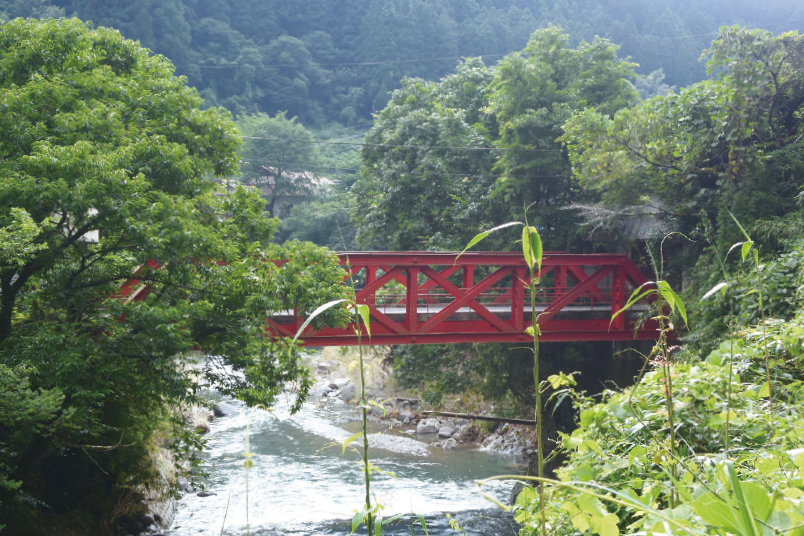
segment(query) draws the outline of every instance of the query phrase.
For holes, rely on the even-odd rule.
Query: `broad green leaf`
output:
[[[535,264],[540,272],[541,268],[543,253],[543,248],[540,236],[536,227],[530,227],[526,226],[523,228],[522,241],[523,253],[527,264],[532,271]]]
[[[341,303],[348,301],[347,299],[340,299],[338,300],[334,300],[324,304],[315,309],[311,315],[307,318],[298,331],[293,339],[293,343],[298,339],[306,328],[312,321],[316,317],[327,310]]]
[[[383,523],[383,519],[382,515],[378,515],[375,520],[374,524],[374,528],[375,536],[381,536],[382,532]]]
[[[472,239],[460,254],[456,258],[456,260],[464,253],[472,247],[494,232],[513,226],[520,225],[524,225],[520,222],[508,222],[508,223],[498,226],[486,231],[479,233],[474,237]]]
[[[367,515],[367,511],[364,509],[355,514],[352,520],[352,529],[350,534],[355,532]]]
[[[750,241],[746,241],[742,246],[741,251],[742,260],[744,261],[747,257],[754,243]]]
[[[590,528],[589,517],[585,514],[579,513],[571,518],[571,523],[578,531],[582,533],[588,531],[591,527]]]
[[[357,310],[366,328],[369,338],[371,337],[370,326],[370,307],[366,304],[357,304]]]
[[[722,290],[724,294],[726,288],[728,287],[728,283],[724,282],[720,282],[711,289],[706,293],[704,295],[700,300],[703,301],[714,295],[717,291]]]
[[[356,440],[362,435],[362,431],[361,431],[351,436],[343,442],[342,447],[342,453],[345,453],[345,451],[349,444],[350,444]]]
[[[749,505],[754,516],[759,520],[764,521],[770,513],[771,509],[771,501],[767,491],[761,486],[753,482],[741,482],[741,488],[747,504]]]
[[[762,387],[759,391],[758,396],[764,398],[769,397],[771,393],[770,385],[770,381],[766,381],[762,386]]]
[[[529,486],[525,486],[519,494],[515,502],[517,505],[525,507],[531,504],[536,498],[536,494],[533,488]]]
[[[690,504],[695,512],[709,525],[725,529],[733,534],[740,534],[738,513],[712,493],[706,493],[697,498]]]
[[[602,536],[618,536],[619,532],[618,523],[619,523],[619,519],[617,515],[612,513],[606,515],[601,517],[594,516],[590,516],[590,524],[593,532]]]

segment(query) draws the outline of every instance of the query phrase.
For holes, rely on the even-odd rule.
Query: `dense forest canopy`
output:
[[[794,0],[749,1],[641,0],[400,0],[304,0],[292,2],[253,0],[1,0],[0,10],[7,18],[22,17],[74,16],[119,30],[127,37],[169,58],[194,87],[198,88],[208,106],[225,106],[234,114],[287,111],[289,117],[296,116],[306,125],[334,120],[346,124],[368,120],[371,113],[382,109],[404,76],[435,80],[453,72],[460,57],[484,55],[487,66],[524,47],[533,31],[552,23],[563,26],[574,44],[600,35],[622,46],[620,55],[640,64],[636,71],[644,76],[662,68],[668,85],[680,87],[706,78],[705,66],[697,59],[721,24],[742,24],[778,32],[804,27],[804,5]]]

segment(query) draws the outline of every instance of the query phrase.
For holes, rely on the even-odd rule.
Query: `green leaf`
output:
[[[522,234],[522,246],[524,256],[530,270],[533,270],[534,265],[538,265],[538,270],[541,271],[541,267],[543,255],[543,246],[540,236],[536,227],[532,227],[524,226]]]
[[[369,405],[371,405],[377,407],[382,410],[384,417],[386,414],[386,408],[382,405],[374,400],[368,400]]]
[[[371,337],[370,326],[370,307],[366,304],[357,304],[357,310],[366,328],[369,338]]]
[[[745,237],[747,241],[751,241],[751,239],[749,235],[736,218],[732,212],[727,210],[727,211],[733,220],[737,225],[742,233]]]
[[[769,397],[771,393],[770,382],[766,381],[762,386],[760,390],[759,391],[758,396],[763,398],[768,397]]]
[[[364,509],[355,514],[352,520],[352,529],[350,534],[355,532],[367,515],[367,511]]]
[[[503,229],[513,226],[518,225],[524,225],[520,222],[508,222],[508,223],[498,226],[486,231],[479,233],[474,237],[472,239],[460,254],[456,258],[456,260],[464,253],[469,249],[494,232]]]
[[[654,283],[652,282],[647,282],[642,285],[633,291],[632,295],[624,306],[619,310],[612,315],[610,325],[617,316],[622,313],[629,308],[636,302],[643,298],[656,292],[656,289],[649,289],[644,291],[640,293],[640,289],[646,285]]]
[[[300,337],[302,333],[311,322],[316,317],[327,310],[341,303],[348,301],[347,299],[337,299],[324,304],[315,309],[311,315],[307,318],[298,331],[293,339],[293,343]]]
[[[382,515],[378,515],[375,520],[374,524],[374,528],[375,536],[381,536],[382,532],[383,523],[383,519]]]
[[[722,294],[724,294],[725,290],[728,286],[728,283],[724,282],[720,282],[711,289],[702,297],[700,301],[704,301],[716,293],[717,291],[722,290]]]
[[[747,257],[753,245],[753,241],[747,241],[742,245],[741,252],[742,260],[744,261]]]
[[[694,511],[709,525],[725,529],[733,534],[740,534],[739,521],[737,518],[737,512],[712,493],[706,493],[694,500],[691,504]]]
[[[417,516],[418,520],[422,527],[425,532],[426,535],[429,536],[429,535],[426,524],[425,519],[421,514],[417,514]]]
[[[362,431],[361,431],[351,436],[343,442],[342,447],[343,445],[342,452],[343,453],[345,453],[345,451],[349,444],[353,442],[359,438],[362,434]]]

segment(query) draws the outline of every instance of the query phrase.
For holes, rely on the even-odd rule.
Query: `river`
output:
[[[205,486],[217,495],[199,497],[196,492],[187,493],[180,501],[170,536],[227,535],[295,535],[348,535],[351,529],[350,519],[363,504],[365,493],[360,457],[354,452],[343,454],[340,443],[360,429],[360,423],[354,421],[355,410],[341,403],[310,401],[295,415],[290,416],[287,401],[279,401],[272,414],[262,410],[250,411],[241,403],[212,394],[213,398],[234,406],[234,413],[215,420],[207,437],[208,446],[203,455],[203,468],[210,474]],[[396,476],[373,474],[372,499],[384,505],[383,515],[387,518],[396,514],[413,512],[423,515],[430,535],[461,534],[449,527],[448,513],[461,524],[468,535],[514,535],[519,532],[509,513],[501,511],[477,492],[476,481],[493,475],[518,473],[517,459],[510,456],[465,448],[450,450],[427,446],[434,438],[387,434],[384,425],[371,424],[370,451],[371,462]],[[402,535],[425,534],[420,525],[411,526],[411,515],[385,529],[385,534]],[[494,482],[483,489],[500,500],[506,502],[513,483]],[[254,465],[248,476],[248,519],[246,509],[246,472],[243,466],[247,429]]]

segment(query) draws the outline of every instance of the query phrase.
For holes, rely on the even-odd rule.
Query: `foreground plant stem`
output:
[[[536,310],[536,297],[535,293],[538,280],[531,267],[530,274],[530,282],[529,287],[531,306],[531,313],[533,333],[533,344],[534,364],[533,371],[535,390],[535,418],[537,425],[537,452],[538,478],[544,478],[543,471],[544,461],[542,439],[542,406],[541,393],[539,363],[539,352],[538,329]],[[541,521],[541,535],[546,536],[546,518],[544,496],[544,485],[540,482],[539,487],[540,513]]]

